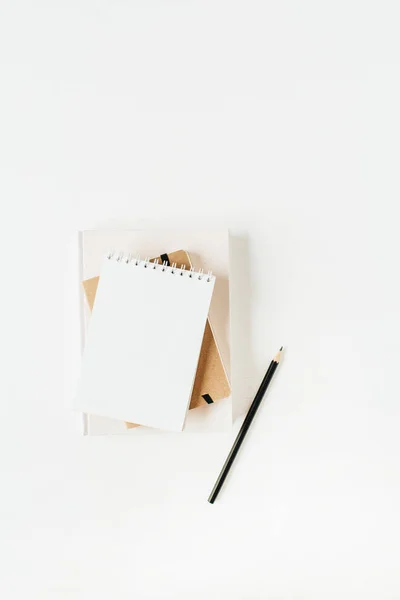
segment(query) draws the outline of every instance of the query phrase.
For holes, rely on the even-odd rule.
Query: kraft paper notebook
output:
[[[79,232],[79,286],[81,290],[81,346],[83,354],[87,342],[91,319],[90,298],[86,297],[82,281],[91,286],[87,280],[95,280],[99,276],[105,255],[110,248],[119,249],[126,254],[139,252],[143,256],[157,257],[166,252],[171,256],[174,249],[185,249],[196,269],[211,270],[216,277],[208,318],[214,342],[214,356],[218,354],[218,364],[213,359],[203,382],[207,380],[212,384],[212,392],[206,391],[215,402],[208,404],[202,397],[196,410],[189,410],[186,417],[184,432],[227,432],[232,430],[232,400],[230,392],[230,357],[231,351],[230,330],[230,288],[229,233],[228,229],[196,227],[189,225],[179,227],[164,220],[160,224],[154,222],[143,224],[138,228],[125,229],[121,228],[104,228],[87,230]],[[125,421],[92,413],[82,412],[77,421],[77,426],[84,435],[159,435],[159,430],[146,427],[128,427]],[[180,370],[179,355],[168,359],[169,370],[176,372]],[[225,382],[222,386],[214,384],[220,380],[221,366]],[[200,355],[197,374],[201,369],[203,364]],[[203,345],[206,340],[208,329],[206,324]],[[92,298],[96,294],[92,283]],[[197,386],[196,376],[193,395]],[[170,318],[178,318],[175,312]]]
[[[230,387],[221,359],[211,326],[207,319],[193,390],[189,409],[192,409],[213,403],[229,396],[230,392]],[[170,265],[174,263],[180,265],[184,265],[189,270],[193,265],[187,252],[181,250],[165,254],[157,258],[160,262],[165,261]],[[83,281],[83,286],[87,302],[91,311],[95,300],[99,277],[94,277]],[[126,423],[128,429],[136,427],[138,424]]]
[[[83,411],[165,430],[182,431],[190,400],[205,327],[216,277],[210,272],[206,273],[187,270],[176,265],[159,264],[120,253],[111,253],[105,259],[102,267],[90,324],[76,400],[76,408]],[[170,370],[168,361],[171,356],[179,356],[180,370],[175,372]],[[171,318],[176,311],[180,318]]]

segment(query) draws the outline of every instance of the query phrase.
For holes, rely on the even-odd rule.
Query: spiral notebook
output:
[[[221,358],[220,352],[217,345],[214,332],[208,319],[206,325],[197,368],[189,409],[193,409],[213,404],[222,399],[227,398],[230,394],[230,386]],[[183,250],[179,250],[168,253],[164,253],[156,258],[151,259],[151,262],[160,261],[160,262],[167,261],[169,266],[174,263],[178,264],[190,270],[193,265],[189,253]],[[91,311],[94,305],[99,280],[98,276],[82,281],[87,305]],[[180,368],[179,362],[175,362],[175,357],[171,357],[169,364],[170,369]],[[125,423],[127,429],[137,428],[137,424],[129,423]],[[175,319],[179,314],[174,314],[170,316]],[[213,302],[215,299],[215,293],[213,293]]]
[[[182,269],[174,265],[152,263],[119,254],[109,254],[104,261],[101,271],[83,359],[82,371],[76,399],[76,408],[84,412],[167,430],[179,431],[183,428],[192,390],[215,279],[212,274]],[[170,356],[179,356],[179,371],[170,371],[168,362]]]

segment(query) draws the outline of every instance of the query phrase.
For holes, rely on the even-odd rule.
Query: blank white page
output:
[[[155,265],[151,263],[112,256],[105,259],[101,273],[84,353],[81,376],[76,399],[76,408],[81,411],[166,430],[179,431],[183,428],[192,390],[207,317],[216,277]],[[171,368],[171,363],[180,367]]]

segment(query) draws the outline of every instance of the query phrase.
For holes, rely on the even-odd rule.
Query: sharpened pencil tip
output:
[[[283,346],[282,345],[279,351],[282,351],[283,350]]]

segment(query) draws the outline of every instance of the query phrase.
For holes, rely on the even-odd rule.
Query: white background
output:
[[[101,598],[245,600],[274,599],[399,598],[400,479],[398,203],[399,199],[400,74],[399,67],[398,2],[246,1],[2,0],[0,8],[1,390],[0,448],[1,482],[0,510],[1,594],[3,598],[76,599]],[[233,277],[233,365],[238,392],[247,404],[279,344],[286,344],[285,358],[219,501],[213,506],[205,502],[234,434],[79,438],[70,406],[79,366],[79,331],[75,231],[89,226],[130,225],[137,218],[175,223],[183,218],[204,224],[229,223],[235,236]]]

